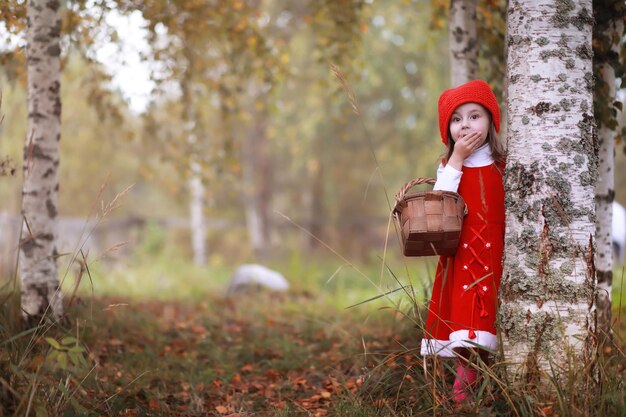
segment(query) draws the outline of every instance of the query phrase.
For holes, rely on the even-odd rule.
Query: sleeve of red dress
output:
[[[462,171],[457,170],[448,164],[445,167],[440,163],[437,173],[437,180],[432,190],[439,190],[457,192],[462,174]]]

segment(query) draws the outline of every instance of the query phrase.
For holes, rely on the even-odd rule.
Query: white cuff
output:
[[[439,190],[457,192],[462,175],[462,171],[457,170],[448,164],[444,167],[440,163],[437,173],[437,180],[432,190]]]
[[[458,356],[453,349],[464,348],[480,348],[495,351],[498,347],[498,341],[497,336],[487,331],[475,330],[476,338],[470,339],[468,330],[460,330],[451,333],[449,336],[450,340],[427,339],[423,338],[421,342],[420,354],[423,356],[432,355],[437,355],[443,357],[456,357]]]
[[[459,330],[451,333],[450,336],[451,347],[456,348],[481,348],[494,351],[498,348],[498,340],[496,335],[487,331],[475,330],[476,338],[470,339],[468,330]]]
[[[446,340],[429,339],[423,338],[421,344],[421,349],[420,353],[422,356],[435,355],[446,357],[455,357],[457,356],[452,349],[451,342]]]

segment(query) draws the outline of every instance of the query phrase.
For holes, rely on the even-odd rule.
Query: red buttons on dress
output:
[[[491,247],[491,243],[487,242],[485,245],[486,248],[490,248]]]
[[[488,287],[487,286],[483,286],[482,290],[483,288],[483,291],[487,291]]]
[[[468,246],[467,242],[466,244],[465,242],[463,245],[463,248],[467,248]]]
[[[467,290],[468,286],[469,285],[463,285],[463,289],[466,290]]]
[[[463,269],[466,270],[468,270],[468,266],[467,265],[463,265]]]
[[[487,267],[486,265],[484,268],[485,271],[488,271],[489,269],[488,265]]]

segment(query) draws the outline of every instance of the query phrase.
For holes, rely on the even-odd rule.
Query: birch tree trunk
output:
[[[193,71],[196,64],[190,42],[187,35],[183,55],[187,64],[187,68],[181,80],[184,122],[184,131],[189,148],[189,178],[188,182],[189,192],[189,221],[193,259],[195,265],[206,265],[206,223],[204,214],[205,198],[205,189],[202,181],[201,166],[196,155],[198,138],[197,129],[196,95],[194,93],[194,86]],[[186,24],[187,15],[183,20]]]
[[[507,53],[508,105],[508,155],[505,180],[506,228],[504,268],[500,293],[501,303],[499,317],[505,358],[511,374],[518,378],[522,373],[529,383],[540,382],[545,375],[568,379],[575,375],[585,378],[593,361],[595,334],[595,269],[594,264],[595,206],[593,198],[597,171],[597,149],[595,141],[592,96],[592,0],[582,0],[578,2],[547,0],[511,0],[508,9]],[[579,383],[572,389],[581,389]]]
[[[597,315],[598,337],[601,344],[611,340],[611,300],[613,259],[612,234],[613,203],[615,196],[614,184],[615,128],[617,122],[613,113],[613,102],[616,97],[616,80],[615,71],[610,61],[619,56],[619,41],[623,34],[623,17],[615,14],[609,4],[598,2],[597,7],[594,2],[594,15],[596,23],[596,30],[601,30],[594,42],[598,44],[597,51],[594,55],[594,69],[599,79],[596,86],[595,116],[598,127],[599,159],[598,171],[599,175],[596,187],[596,211],[597,215],[596,230],[596,257],[595,261],[598,286],[597,301]]]
[[[450,0],[449,33],[450,62],[451,72],[451,86],[454,87],[476,78],[478,73],[478,49],[476,19],[476,14],[477,0]]]
[[[254,115],[254,123],[248,135],[243,151],[244,199],[246,222],[251,245],[256,257],[262,259],[268,257],[271,251],[270,242],[269,208],[271,197],[271,171],[266,133],[265,119],[267,115],[263,112]]]
[[[595,192],[596,211],[597,215],[596,228],[596,256],[595,260],[597,279],[597,317],[598,335],[601,340],[610,339],[611,327],[611,296],[613,259],[612,236],[612,229],[613,203],[615,195],[614,184],[614,155],[615,149],[613,137],[615,132],[607,126],[602,126],[598,129],[599,159],[598,170],[599,174]],[[615,74],[613,68],[607,64],[602,64],[601,72],[603,81],[608,83],[611,97],[615,97]]]
[[[206,223],[204,214],[205,198],[205,188],[202,181],[200,165],[196,162],[191,162],[190,169],[191,177],[189,181],[190,197],[190,223],[192,239],[193,260],[195,264],[201,266],[206,264]]]
[[[57,204],[60,130],[61,119],[60,80],[60,39],[61,23],[58,0],[29,0],[27,7],[28,26],[27,31],[28,117],[28,128],[24,152],[24,172],[22,206],[23,228],[20,250],[19,272],[21,281],[21,305],[24,317],[30,321],[37,321],[50,311],[58,320],[63,314],[62,297],[59,286],[56,260],[57,254],[54,231],[54,223],[57,216]]]
[[[325,240],[323,220],[325,217],[325,174],[324,170],[325,164],[322,154],[324,150],[316,150],[317,156],[315,160],[317,165],[310,168],[312,178],[312,182],[310,189],[312,197],[309,205],[310,209],[309,230],[312,236],[309,236],[309,244],[308,249],[310,250],[318,245],[317,239]],[[313,236],[317,238],[316,240]]]

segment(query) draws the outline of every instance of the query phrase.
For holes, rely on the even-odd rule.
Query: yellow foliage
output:
[[[139,166],[139,173],[141,177],[148,181],[154,179],[154,173],[152,169],[147,166],[143,164]]]
[[[234,30],[240,32],[242,31],[247,27],[248,23],[246,18],[243,18],[235,25]]]

